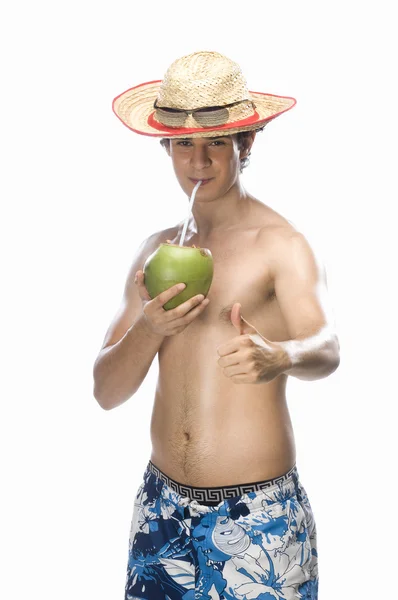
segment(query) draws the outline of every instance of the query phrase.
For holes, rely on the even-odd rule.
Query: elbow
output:
[[[334,373],[338,368],[340,364],[340,355],[339,350],[337,350],[329,354],[327,361],[325,363],[325,370],[323,376],[323,377],[327,377]]]
[[[338,368],[340,364],[340,354],[339,352],[336,356],[333,366],[333,370],[332,373],[336,371]]]
[[[100,393],[96,388],[94,388],[93,395],[99,405],[103,410],[108,411],[113,409],[119,406],[125,402],[134,395],[135,391],[126,396],[118,396],[114,393],[105,395]]]
[[[337,370],[340,364],[340,345],[337,336],[334,336],[333,340],[329,345],[325,356],[326,360],[325,361],[325,377],[329,376]]]
[[[93,395],[100,407],[104,410],[108,411],[121,405],[135,394],[139,387],[134,381],[132,387],[127,387],[126,382],[120,380],[114,372],[111,378],[104,370],[100,371],[100,363],[96,362],[93,371]]]
[[[340,364],[340,344],[337,335],[336,335],[334,339],[333,354],[333,368],[332,373],[335,372],[338,368]]]
[[[93,395],[98,404],[102,409],[107,411],[110,410],[116,406],[115,401],[115,393],[111,394],[104,389],[104,385],[101,386],[94,369],[94,376]]]
[[[105,382],[98,372],[98,358],[93,369],[93,395],[99,406],[104,410],[109,411],[117,405],[115,402],[115,393],[110,393],[106,388]]]
[[[340,364],[340,356],[338,356],[332,361],[331,362],[329,366],[329,369],[326,376],[328,376],[334,373],[338,368]]]
[[[101,396],[96,388],[94,388],[93,393],[93,395],[98,404],[103,410],[108,411],[110,410],[115,406]]]
[[[100,388],[101,386],[99,385],[98,378],[96,372],[96,365],[94,366],[93,375],[94,382],[93,389],[93,395],[99,406],[104,410],[109,410],[113,407],[110,404],[109,399],[106,398],[104,392]]]

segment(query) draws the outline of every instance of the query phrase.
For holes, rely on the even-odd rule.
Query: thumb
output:
[[[134,282],[137,285],[140,297],[143,300],[149,301],[151,298],[148,292],[144,283],[144,275],[143,271],[140,270],[136,272]]]
[[[235,303],[232,308],[231,313],[231,321],[239,333],[240,335],[249,334],[259,334],[256,328],[243,318],[241,314],[241,303]]]

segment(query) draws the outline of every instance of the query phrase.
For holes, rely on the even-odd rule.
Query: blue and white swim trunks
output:
[[[296,465],[287,473],[271,480],[225,487],[199,488],[184,485],[171,479],[149,461],[135,499],[129,542],[128,564],[124,600],[296,600],[300,599],[317,600],[319,583],[316,527],[312,510],[306,492],[299,479]]]

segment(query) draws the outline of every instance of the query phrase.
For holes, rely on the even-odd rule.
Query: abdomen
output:
[[[163,346],[159,355],[159,376],[151,423],[152,454],[151,459],[154,464],[172,478],[182,483],[205,487],[234,484],[273,478],[289,470],[295,461],[295,448],[293,432],[285,396],[287,376],[283,375],[266,384],[236,384],[224,375],[219,364],[216,349],[219,344],[208,329],[206,337],[200,344],[193,344],[193,337],[177,336],[171,336]]]

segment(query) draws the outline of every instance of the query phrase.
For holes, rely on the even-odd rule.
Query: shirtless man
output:
[[[177,284],[151,300],[144,283],[143,265],[148,256],[167,240],[178,245],[184,222],[158,232],[143,241],[136,254],[127,278],[122,305],[108,330],[94,367],[94,395],[101,407],[108,411],[129,399],[139,389],[157,353],[159,372],[151,424],[152,454],[136,497],[130,535],[125,599],[192,599],[255,598],[266,592],[276,598],[317,598],[318,572],[315,519],[307,495],[298,476],[293,432],[285,395],[288,374],[306,380],[328,377],[339,366],[339,345],[328,308],[325,272],[304,236],[289,221],[245,190],[239,178],[259,128],[295,103],[291,98],[271,109],[271,117],[262,116],[259,96],[255,96],[255,121],[248,130],[246,113],[240,119],[232,113],[238,102],[218,119],[224,119],[223,127],[206,125],[206,111],[183,113],[178,97],[172,97],[172,77],[181,84],[181,70],[191,88],[217,70],[236,69],[236,64],[218,53],[202,52],[174,61],[156,94],[158,109],[140,124],[122,103],[138,91],[135,87],[114,99],[114,111],[129,128],[148,135],[163,128],[162,142],[172,162],[178,182],[189,199],[198,180],[203,181],[197,192],[184,244],[210,248],[214,263],[214,277],[206,300],[194,297],[168,312],[162,306],[182,290]],[[222,107],[233,105],[227,85],[219,82],[216,91],[221,97],[200,102],[199,107]],[[183,106],[196,106],[192,96]],[[239,119],[246,124],[237,132]]]

